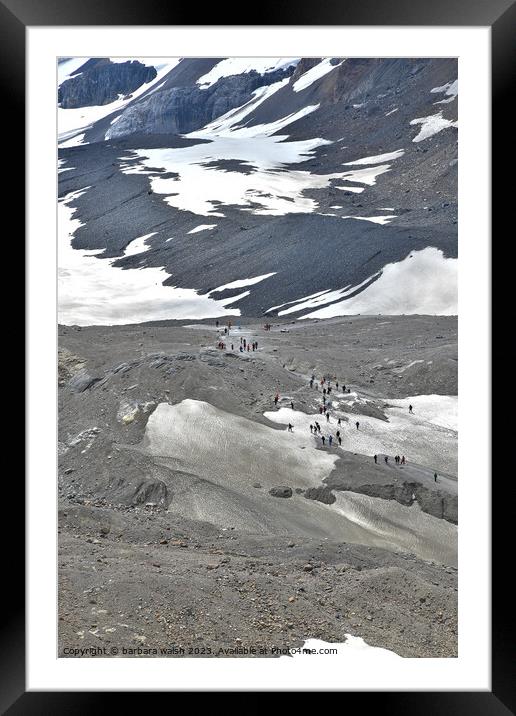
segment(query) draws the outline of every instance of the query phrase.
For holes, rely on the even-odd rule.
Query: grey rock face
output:
[[[139,88],[142,84],[147,83],[156,77],[157,73],[154,67],[148,67],[137,61],[130,61],[123,63],[112,63],[108,60],[95,60],[85,64],[77,76],[73,76],[61,84],[58,93],[58,101],[64,109],[90,106],[105,105],[117,99],[120,94],[127,95]]]
[[[240,106],[251,99],[253,91],[264,85],[269,85],[291,75],[294,70],[293,66],[262,75],[255,71],[239,75],[222,78],[210,87],[203,89],[197,86],[185,87],[175,87],[154,92],[147,98],[129,107],[107,133],[108,140],[137,133],[146,134],[187,133],[196,130],[232,109]]]

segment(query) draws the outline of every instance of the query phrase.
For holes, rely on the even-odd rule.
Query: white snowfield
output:
[[[416,504],[409,509],[395,502],[349,493],[339,493],[335,505],[325,505],[296,493],[294,489],[317,486],[331,473],[339,452],[319,450],[308,429],[278,430],[222,410],[204,401],[186,399],[177,404],[160,403],[149,419],[140,449],[154,456],[155,461],[171,470],[171,487],[176,498],[170,503],[169,511],[216,524],[225,529],[232,527],[257,534],[309,534],[417,554],[424,558],[452,564],[456,562],[456,526],[421,512]],[[269,495],[269,488],[287,484],[293,491],[292,498],[282,499]]]
[[[343,60],[335,64],[332,64],[332,58],[326,58],[306,72],[292,85],[292,89],[296,92],[302,91],[327,74],[341,65],[345,61]]]
[[[379,276],[359,294],[307,314],[300,318],[326,318],[354,314],[386,314],[397,315],[410,314],[433,315],[458,315],[457,285],[458,259],[445,257],[442,251],[434,247],[428,247],[419,251],[413,251],[402,261],[388,264],[377,274],[372,275],[367,281]],[[348,295],[360,288],[361,284],[347,291]]]
[[[207,217],[222,217],[224,205],[238,205],[242,209],[256,214],[273,215],[284,215],[290,213],[312,213],[318,208],[317,201],[302,194],[307,189],[328,187],[332,180],[341,178],[341,173],[321,175],[289,168],[289,164],[295,164],[309,157],[315,148],[327,142],[323,140],[312,140],[285,142],[286,136],[281,135],[269,136],[265,134],[250,138],[214,136],[211,142],[181,148],[136,150],[130,153],[121,167],[125,173],[148,174],[151,167],[179,173],[179,178],[167,179],[151,174],[149,178],[153,192],[162,195],[166,203],[179,209]],[[240,161],[251,167],[249,174],[206,165],[216,161],[230,159]],[[139,163],[134,164],[135,157]]]
[[[262,75],[279,69],[297,65],[301,58],[277,58],[265,57],[257,58],[234,57],[223,59],[218,63],[207,73],[198,79],[197,83],[203,90],[215,84],[221,78],[255,71]]]
[[[314,649],[317,654],[317,659],[327,659],[329,664],[335,664],[333,660],[337,657],[347,663],[355,663],[356,658],[360,661],[364,660],[364,665],[367,669],[371,663],[381,665],[385,663],[390,663],[394,660],[396,661],[403,658],[394,652],[383,648],[370,646],[362,638],[348,634],[344,634],[345,640],[343,643],[326,642],[318,639],[307,639],[301,648],[292,650],[292,656],[283,655],[278,658],[283,659],[291,659],[292,657],[296,659],[305,658],[311,656],[310,652]],[[330,649],[337,649],[337,655],[328,653],[326,654],[320,650],[327,650]]]
[[[98,252],[73,249],[71,243],[75,231],[83,224],[73,217],[75,210],[69,204],[89,188],[83,190],[68,195],[65,199],[58,202],[58,319],[62,325],[112,325],[143,322],[157,319],[219,317],[223,315],[240,315],[239,309],[226,309],[224,305],[236,301],[237,297],[217,301],[205,296],[200,296],[195,290],[171,287],[162,284],[170,275],[162,268],[123,269],[112,265],[114,260],[94,258]]]
[[[421,125],[421,128],[418,134],[414,137],[412,141],[417,143],[429,138],[447,128],[458,127],[458,121],[454,122],[443,118],[441,110],[439,113],[421,118],[417,118],[411,121],[409,125]]]
[[[359,408],[361,401],[356,393],[344,394],[333,395],[329,422],[318,411],[308,414],[285,407],[275,411],[265,412],[264,416],[273,422],[283,425],[293,424],[295,432],[310,436],[314,445],[321,445],[321,440],[311,436],[309,426],[318,420],[323,434],[326,438],[331,434],[336,442],[336,431],[340,430],[343,450],[370,456],[381,453],[392,456],[396,454],[405,455],[407,460],[451,475],[457,475],[457,396],[424,395],[398,400],[386,399],[385,403],[392,407],[384,408],[389,421],[358,414],[350,414],[340,409],[347,403]],[[413,404],[413,414],[408,411],[409,404]],[[342,420],[341,426],[336,425],[339,416]],[[361,424],[358,430],[355,425],[356,420]]]

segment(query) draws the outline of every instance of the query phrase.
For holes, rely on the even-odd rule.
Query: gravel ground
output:
[[[306,377],[311,371],[336,375],[360,395],[370,414],[382,420],[385,400],[428,394],[454,395],[457,391],[456,319],[439,317],[359,317],[291,323],[274,319],[273,331],[263,332],[261,319],[243,319],[240,334],[259,341],[258,353],[230,355],[214,348],[217,333],[213,322],[175,322],[113,327],[59,327],[59,652],[66,656],[134,656],[235,656],[246,647],[263,648],[262,656],[275,656],[271,649],[300,646],[308,637],[341,643],[348,633],[404,656],[452,657],[457,655],[457,571],[453,565],[424,560],[401,548],[385,549],[363,537],[350,539],[310,527],[300,521],[268,531],[189,515],[179,485],[190,484],[190,500],[196,484],[213,484],[192,465],[173,466],[147,449],[147,423],[159,404],[177,405],[186,399],[207,402],[216,409],[262,426],[264,436],[284,435],[284,427],[267,420],[262,413],[271,410],[274,392],[296,397],[296,409],[307,412],[313,401]],[[399,511],[422,508],[437,529],[455,523],[451,500],[457,496],[453,475],[432,487],[426,464],[414,465],[411,473],[382,469],[373,475],[365,456],[341,451],[323,490],[307,502],[322,514],[328,514],[327,496],[351,491],[388,506],[397,499]],[[253,494],[255,505],[263,498],[263,514],[292,515],[305,497],[294,489],[291,499],[269,495],[270,474]],[[288,466],[277,464],[277,486],[291,484]],[[228,504],[243,492],[224,484]],[[376,493],[363,488],[373,484]]]

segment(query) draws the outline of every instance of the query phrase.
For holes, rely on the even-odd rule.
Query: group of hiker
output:
[[[406,464],[406,460],[404,455],[402,456],[396,455],[394,458],[395,463],[398,465],[404,465]],[[378,456],[375,454],[373,458],[376,465],[378,461]],[[388,464],[389,456],[385,455],[384,458],[385,463]]]
[[[330,423],[330,409],[333,405],[329,399],[333,389],[332,380],[334,384],[335,390],[339,391],[339,382],[335,376],[332,378],[325,375],[316,380],[316,376],[312,373],[309,383],[311,388],[322,389],[322,403],[319,407],[319,415],[326,415],[326,422]],[[322,433],[320,423],[315,421],[309,426],[311,435],[320,438],[323,448],[327,442],[329,447],[333,447],[334,437],[331,433],[327,437]],[[254,340],[250,342],[241,335],[240,339],[239,352],[257,351],[258,347],[258,341]],[[406,456],[394,455],[394,464],[402,466],[406,465]],[[339,446],[342,446],[342,437],[339,429],[334,436]],[[228,325],[224,327],[224,335],[228,336],[233,323],[228,320]],[[226,349],[226,343],[222,340],[217,341],[217,348]],[[341,383],[341,393],[350,393],[350,388]],[[274,396],[274,404],[276,408],[280,399],[278,390]],[[272,326],[266,322],[263,327],[265,331],[270,331]],[[293,432],[294,425],[288,422],[287,432]],[[360,423],[357,419],[355,423],[356,430],[360,430]],[[389,464],[389,456],[385,454],[384,459],[385,464]],[[413,414],[413,405],[408,406],[409,413]],[[376,465],[378,462],[378,456],[376,453],[373,458]],[[337,426],[341,427],[341,418],[337,418]],[[292,399],[289,406],[294,410],[294,403]],[[434,473],[434,481],[437,482],[437,473]],[[231,342],[231,350],[234,351],[234,344]],[[219,327],[218,319],[215,326]]]
[[[249,343],[246,338],[241,337],[240,340],[240,352],[246,351],[254,351],[258,349],[258,341],[253,341]]]
[[[239,352],[244,353],[258,350],[258,341],[254,340],[250,342],[245,338],[241,336],[240,339]],[[219,334],[219,339],[216,344],[217,349],[226,350],[227,346],[225,341],[221,339],[223,334]],[[229,320],[227,326],[224,326],[224,336],[229,337],[232,324],[231,320]],[[235,347],[233,342],[230,343],[231,351],[234,351]],[[219,328],[220,324],[218,320],[216,322],[216,327]],[[240,330],[240,323],[237,328]]]

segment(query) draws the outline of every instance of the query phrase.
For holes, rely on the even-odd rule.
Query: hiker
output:
[[[342,387],[343,392],[345,393],[346,391],[346,387],[344,384]]]
[[[323,434],[321,437],[321,438],[323,446],[325,445],[325,438]]]
[[[277,407],[278,399],[279,401],[279,396],[277,393],[274,398],[275,407],[276,405]]]
[[[333,440],[333,436],[331,435],[330,434],[328,439],[329,443],[330,448],[332,445]]]
[[[291,403],[291,409],[294,410],[294,404],[292,400]]]
[[[234,349],[234,345],[232,342],[231,347],[232,352]]]
[[[434,472],[434,482],[437,482],[437,474],[438,473]]]
[[[395,459],[395,463],[398,464],[399,460],[399,456],[397,454],[394,459]]]
[[[217,319],[216,324],[217,329],[219,326],[219,322]]]
[[[321,406],[319,406],[319,412],[321,415],[323,411],[323,407]]]
[[[340,436],[340,432],[338,429],[336,432],[336,437],[339,438]]]
[[[328,395],[331,391],[331,386],[328,386],[327,391]]]
[[[323,396],[323,404],[326,405],[326,396]]]
[[[313,434],[313,425],[311,424],[309,425],[311,434]]]
[[[243,352],[243,347],[241,344],[239,348],[240,352]]]
[[[256,348],[257,351],[258,349],[258,341],[255,342]]]
[[[247,350],[249,353],[250,349],[250,345],[248,342],[247,346]]]
[[[359,427],[360,424],[358,420],[356,423],[356,428],[358,431]]]
[[[340,436],[338,436],[339,447],[340,445],[341,447],[342,441],[342,440]]]
[[[289,432],[293,432],[293,426],[290,422],[288,425],[288,430]]]
[[[227,335],[228,331],[227,327],[225,327],[224,330],[224,334]]]
[[[348,388],[347,391],[348,395],[350,392],[350,388]]]
[[[339,384],[337,380],[336,382],[336,387],[337,391],[339,387]]]
[[[243,342],[243,346],[245,350],[246,347],[246,340],[244,337]]]
[[[401,464],[404,465],[406,464],[405,457],[406,456],[402,456],[401,460]]]
[[[323,395],[326,395],[327,391],[327,389],[325,388],[323,388]]]
[[[409,405],[409,413],[413,413],[413,406],[411,405]]]
[[[377,464],[378,458],[376,453],[374,456],[374,460],[375,464]]]
[[[310,388],[313,388],[313,379],[311,379],[310,382]]]
[[[388,462],[388,456],[385,456],[384,458],[386,465]]]
[[[341,418],[338,418],[338,425],[341,426]]]
[[[330,419],[330,413],[328,412],[326,412],[326,417],[328,423]]]

